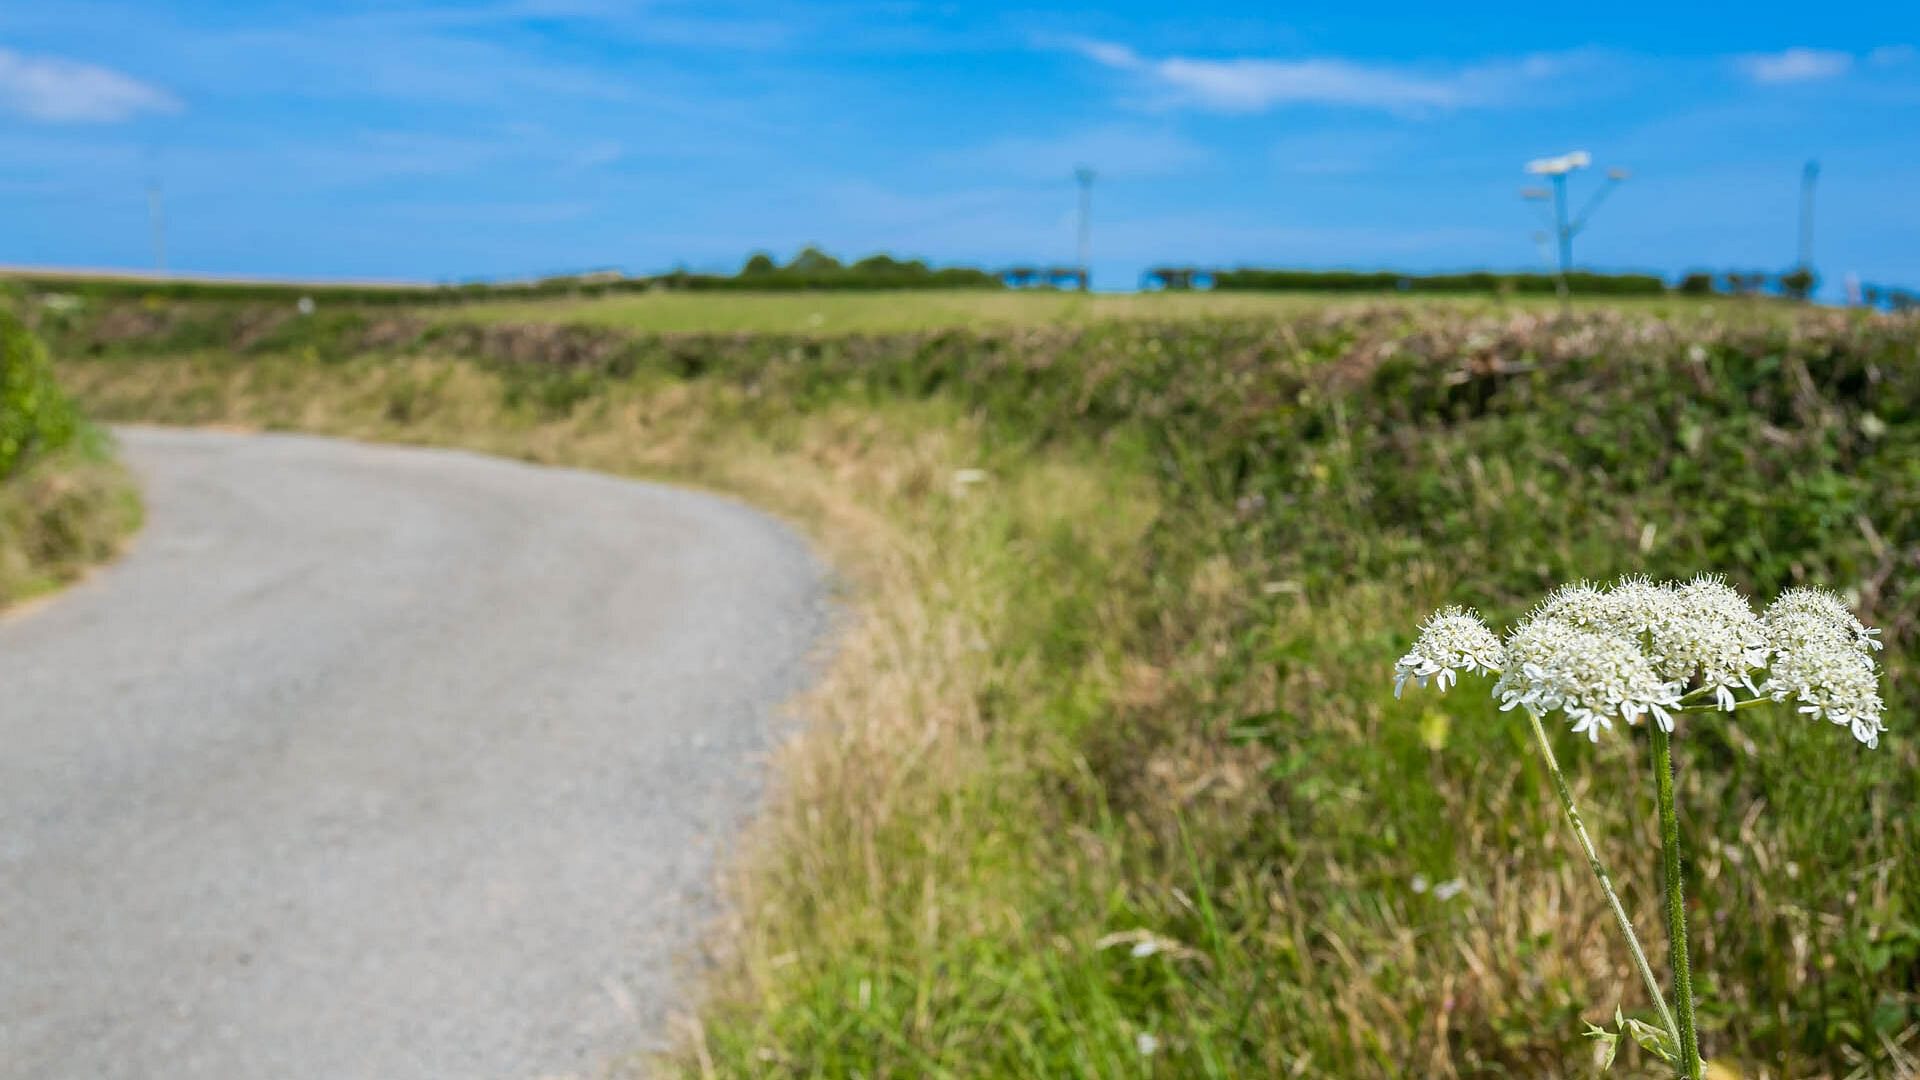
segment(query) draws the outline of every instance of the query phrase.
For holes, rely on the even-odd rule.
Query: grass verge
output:
[[[141,521],[140,501],[131,479],[107,451],[104,436],[95,436],[92,445],[63,451],[36,461],[0,484],[0,609],[40,596],[81,577],[87,570],[114,557]]]
[[[1503,620],[1549,583],[1582,576],[1722,570],[1759,593],[1802,579],[1841,585],[1886,632],[1892,715],[1911,711],[1920,597],[1920,328],[1908,320],[1584,314],[1571,321],[1423,307],[1245,320],[1097,325],[1084,330],[835,341],[773,336],[641,340],[626,349],[481,364],[439,354],[431,337],[360,357],[317,341],[254,351],[79,360],[62,372],[89,406],[112,418],[249,424],[432,443],[721,486],[805,521],[857,583],[862,615],[811,703],[817,721],[780,754],[778,791],[740,863],[731,930],[677,1067],[693,1075],[1569,1075],[1585,1061],[1578,1020],[1643,1006],[1527,747],[1528,732],[1471,695],[1394,702],[1389,670],[1422,615],[1441,600],[1473,601]],[[1682,781],[1709,1051],[1759,1077],[1893,1072],[1920,1024],[1915,740],[1897,734],[1871,755],[1782,711],[1682,732]],[[1645,745],[1625,739],[1562,748],[1648,939],[1657,940],[1648,808],[1634,801]]]
[[[139,522],[139,503],[130,479],[112,460],[108,436],[86,425],[54,379],[49,359],[39,341],[11,312],[0,306],[0,608],[51,590],[113,555]]]

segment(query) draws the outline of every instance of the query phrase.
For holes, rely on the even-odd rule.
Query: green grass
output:
[[[81,445],[35,461],[14,476],[0,482],[0,609],[50,593],[116,555],[141,522],[141,505],[132,478],[113,459],[105,436],[93,435]]]
[[[112,555],[139,522],[139,506],[129,477],[112,462],[108,438],[87,425],[54,378],[52,367],[39,341],[12,313],[0,308],[0,608],[48,592]]]
[[[90,406],[113,418],[250,423],[463,446],[727,487],[808,522],[854,580],[861,614],[808,708],[809,733],[781,754],[773,799],[742,860],[707,1002],[672,1067],[693,1075],[898,1076],[1586,1075],[1582,1022],[1645,1006],[1520,724],[1470,688],[1393,700],[1391,667],[1427,610],[1451,600],[1507,621],[1551,584],[1576,577],[1721,571],[1760,595],[1803,580],[1838,586],[1885,632],[1891,735],[1877,752],[1780,708],[1686,725],[1677,742],[1706,1051],[1755,1077],[1893,1075],[1920,1031],[1920,744],[1911,737],[1920,637],[1920,322],[1725,304],[1661,319],[1647,307],[1590,307],[1563,323],[1542,311],[1440,303],[844,338],[798,334],[637,335],[626,349],[472,361],[443,351],[462,336],[430,333],[351,356],[319,337],[232,351],[68,361],[61,373]],[[1644,737],[1588,743],[1560,733],[1560,753],[1647,941],[1661,940]],[[1415,880],[1462,883],[1450,901]]]
[[[1381,302],[1385,297],[1365,294],[1341,297],[1307,293],[1191,292],[1127,294],[1085,294],[1069,291],[997,291],[976,289],[939,291],[774,293],[754,294],[661,291],[591,299],[487,302],[422,312],[430,317],[451,322],[554,322],[658,333],[739,332],[830,335],[938,330],[1081,326],[1104,320],[1182,320],[1227,317],[1288,317],[1331,309],[1348,309]],[[1537,310],[1555,303],[1550,297],[1499,301],[1487,296],[1416,300],[1423,305]],[[1657,298],[1624,302],[1635,309],[1680,311],[1727,304],[1728,300]],[[1597,306],[1603,302],[1581,300],[1581,306]]]

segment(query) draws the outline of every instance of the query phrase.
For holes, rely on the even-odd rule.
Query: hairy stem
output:
[[[1678,1027],[1635,931],[1613,886],[1609,873],[1600,859],[1574,802],[1571,790],[1559,766],[1546,732],[1538,715],[1528,710],[1528,716],[1561,805],[1593,873],[1597,880],[1628,947],[1629,951],[1666,1030],[1679,1042]]]
[[[1680,1055],[1678,1076],[1683,1080],[1696,1080],[1701,1074],[1685,914],[1679,833],[1675,802],[1671,734],[1656,723],[1651,728],[1656,788],[1663,854],[1663,867],[1671,961],[1674,980],[1674,1002],[1678,1022],[1677,1033]]]

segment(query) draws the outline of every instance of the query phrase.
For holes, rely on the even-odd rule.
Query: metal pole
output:
[[[157,183],[149,186],[149,200],[150,222],[154,264],[156,272],[164,273],[166,265],[165,250],[164,214],[161,187]]]
[[[1078,263],[1081,273],[1080,287],[1084,291],[1090,288],[1090,221],[1091,189],[1095,174],[1091,168],[1083,167],[1076,169],[1075,176],[1079,186],[1079,212],[1077,246]]]
[[[1811,270],[1813,258],[1814,201],[1814,189],[1819,170],[1818,161],[1808,160],[1803,169],[1801,190],[1798,267],[1803,270]]]
[[[1559,266],[1563,281],[1571,267],[1571,249],[1572,233],[1567,216],[1566,174],[1562,173],[1553,176]]]

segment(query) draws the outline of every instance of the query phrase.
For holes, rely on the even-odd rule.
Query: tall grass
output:
[[[77,576],[86,568],[111,556],[139,520],[138,502],[125,475],[113,464],[105,436],[87,426],[53,377],[53,369],[40,342],[10,313],[0,308],[0,607],[47,591]]]
[[[321,339],[234,353],[76,361],[63,369],[91,406],[119,418],[252,423],[461,445],[726,486],[808,520],[856,578],[863,612],[812,705],[816,723],[781,754],[778,791],[741,864],[708,995],[672,1064],[694,1075],[1565,1075],[1582,1071],[1581,1020],[1648,1008],[1550,797],[1524,722],[1464,696],[1394,702],[1390,672],[1419,618],[1445,599],[1471,602],[1504,621],[1547,586],[1578,575],[1727,573],[1755,592],[1815,579],[1841,585],[1885,635],[1892,734],[1866,759],[1780,707],[1697,731],[1681,778],[1705,1051],[1756,1076],[1897,1075],[1920,1039],[1920,925],[1912,682],[1920,646],[1920,324],[1880,318],[1582,313],[1571,318],[1379,306],[1333,314],[834,340],[783,336],[633,337],[619,347],[469,362],[443,350],[499,339],[438,333],[355,357]],[[1559,745],[1600,844],[1650,854],[1615,862],[1630,911],[1657,913],[1654,815],[1634,743]]]

